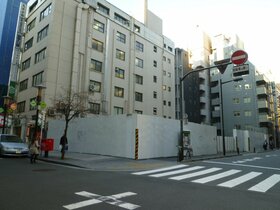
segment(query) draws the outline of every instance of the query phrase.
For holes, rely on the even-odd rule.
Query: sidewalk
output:
[[[47,158],[44,155],[44,151],[38,158],[39,160],[47,162],[69,166],[82,168],[86,169],[104,171],[133,171],[148,170],[156,168],[172,166],[177,164],[181,164],[190,163],[190,162],[211,159],[223,158],[225,156],[219,154],[215,155],[196,156],[191,159],[185,160],[181,162],[177,162],[177,157],[165,158],[160,158],[140,160],[136,160],[125,158],[115,157],[109,156],[88,154],[82,153],[67,152],[65,155],[65,159],[61,160],[60,155],[61,155],[59,151],[50,151]],[[231,153],[226,155],[226,157],[237,156],[237,153]]]

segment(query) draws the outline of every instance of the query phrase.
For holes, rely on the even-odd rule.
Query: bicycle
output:
[[[187,147],[183,148],[186,150],[186,159],[192,159],[193,153],[193,152],[192,148]]]

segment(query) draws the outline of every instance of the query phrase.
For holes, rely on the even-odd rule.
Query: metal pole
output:
[[[182,161],[184,157],[183,140],[183,80],[184,76],[181,80],[180,78],[180,83],[179,87],[180,93],[180,139],[179,143],[178,160],[181,161]]]
[[[6,121],[8,107],[11,97],[9,96],[3,96],[4,100],[4,120],[2,130],[2,134],[4,134],[5,133]]]
[[[222,130],[221,128],[222,135],[222,139],[223,153],[224,157],[226,155],[225,142],[224,127],[224,120],[223,105],[223,98],[222,85],[222,81],[220,78],[220,95],[221,93],[220,100],[221,100],[220,104],[221,108],[220,106],[221,110],[221,122]]]
[[[5,132],[6,120],[7,110],[7,106],[8,105],[4,104],[4,119],[3,123],[2,134],[6,133]]]

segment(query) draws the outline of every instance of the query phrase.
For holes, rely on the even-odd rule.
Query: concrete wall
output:
[[[234,139],[237,139],[240,151],[241,152],[247,152],[262,151],[263,149],[263,147],[262,147],[265,140],[265,139],[268,140],[268,135],[263,133],[252,131],[242,130],[238,130],[234,129],[233,132]]]
[[[177,148],[180,130],[179,124],[179,120],[167,119],[144,115],[119,115],[115,116],[97,116],[93,118],[87,118],[77,119],[70,123],[68,133],[69,151],[76,152],[98,154],[130,158],[135,159],[135,144],[136,140],[135,129],[138,129],[138,159],[142,159],[177,156]],[[211,126],[189,123],[184,126],[184,130],[190,131],[190,137],[194,152],[194,155],[215,154],[217,153],[216,142],[216,128]],[[59,140],[64,130],[65,122],[60,120],[49,121],[48,138],[55,138],[55,148],[57,151],[59,144]]]
[[[190,136],[191,144],[193,148],[193,155],[195,156],[202,155],[217,154],[217,134],[216,127],[205,125],[198,124],[189,122],[189,123],[184,125],[184,130],[186,131],[190,131]]]

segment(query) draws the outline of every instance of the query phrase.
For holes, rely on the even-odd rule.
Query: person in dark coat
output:
[[[65,133],[64,133],[60,140],[61,152],[61,159],[64,159],[65,153],[65,152],[68,148],[68,143],[67,138]]]

